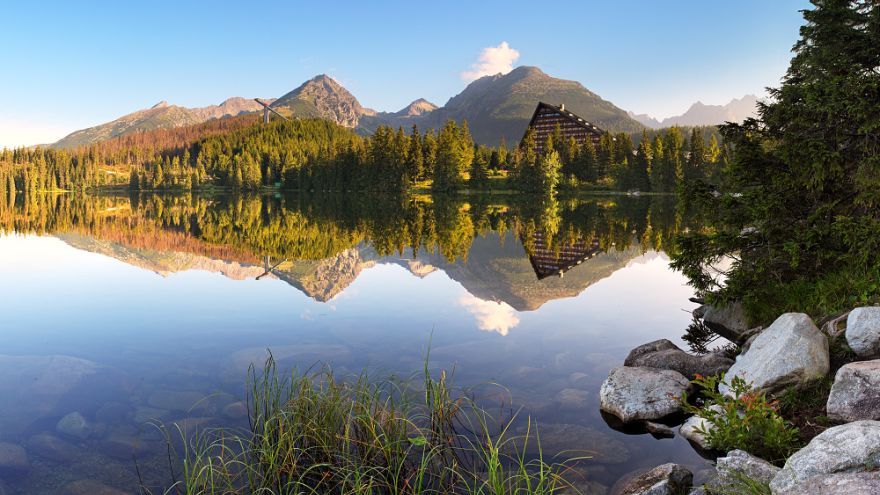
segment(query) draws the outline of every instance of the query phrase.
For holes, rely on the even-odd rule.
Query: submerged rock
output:
[[[60,495],[130,495],[130,493],[116,489],[94,480],[82,480],[78,481],[72,482],[64,486]]]
[[[538,455],[539,447],[535,437],[540,436],[540,449],[546,457],[551,457],[556,454],[565,451],[569,457],[590,456],[592,462],[607,464],[619,464],[626,463],[630,458],[630,454],[625,444],[605,431],[579,425],[558,423],[532,425],[530,433],[532,437],[526,447],[526,454],[531,455]],[[517,434],[521,436],[526,434],[525,426],[517,429]]]
[[[840,368],[837,373],[827,401],[827,416],[834,420],[848,422],[860,420],[880,420],[880,360],[849,363]]]
[[[838,473],[847,473],[872,471],[876,465],[880,465],[880,421],[858,421],[830,428],[813,438],[808,445],[791,456],[783,468],[774,478],[770,484],[773,494],[783,493],[815,476],[823,476]]]
[[[27,441],[26,446],[28,452],[49,460],[61,463],[69,463],[82,453],[81,449],[70,443],[47,432],[44,432],[33,436]]]
[[[63,355],[36,355],[18,356],[0,355],[0,425],[11,431],[24,431],[35,422],[49,416],[60,416],[72,410],[81,410],[128,393],[130,389],[125,376],[117,369],[100,365],[91,361]]]
[[[242,419],[248,416],[248,409],[246,404],[241,401],[237,401],[239,402],[234,402],[227,405],[223,408],[222,413],[225,418],[232,419]]]
[[[741,342],[749,333],[750,328],[744,307],[741,302],[734,302],[723,306],[707,306],[703,312],[703,323],[713,331],[725,338],[734,342]]]
[[[786,387],[802,385],[825,376],[829,371],[830,364],[828,342],[807,314],[797,313],[788,313],[782,315],[770,326],[754,338],[748,350],[739,356],[728,372],[724,383],[719,386],[719,391],[731,397],[734,395],[729,385],[733,375],[743,379],[755,389],[771,393],[780,391]]]
[[[880,358],[880,307],[861,307],[851,311],[847,318],[847,322],[845,334],[846,339],[849,346],[858,356],[865,358]]]
[[[874,471],[870,472],[838,473],[824,476],[815,476],[795,485],[791,488],[779,493],[779,495],[875,495],[880,494],[880,472]]]
[[[139,458],[149,452],[149,447],[145,444],[143,440],[132,436],[119,434],[113,434],[105,440],[100,443],[101,450],[109,456],[121,460],[129,461],[135,458]]]
[[[77,411],[75,411],[66,415],[57,422],[56,429],[58,432],[70,437],[80,440],[86,440],[92,433],[93,429],[86,419]]]
[[[0,443],[0,478],[9,479],[14,479],[19,478],[27,474],[30,469],[30,464],[25,450],[19,445],[8,443]]]
[[[689,388],[690,381],[677,371],[621,366],[611,370],[608,377],[603,383],[600,389],[600,409],[617,417],[625,423],[637,420],[656,420],[682,411],[679,397]]]
[[[191,412],[204,412],[208,409],[210,405],[205,395],[200,392],[192,391],[158,390],[149,396],[148,403],[151,407],[170,411]]]
[[[711,353],[700,356],[687,353],[667,339],[660,339],[635,348],[629,353],[624,362],[624,366],[639,367],[649,367],[676,371],[689,378],[693,379],[698,374],[706,376],[716,375],[726,371],[733,365],[734,361],[718,354]]]
[[[639,474],[634,474],[626,477],[616,484],[612,491],[613,495],[678,495],[686,492],[691,487],[693,480],[693,473],[685,467],[678,464],[668,463]]]

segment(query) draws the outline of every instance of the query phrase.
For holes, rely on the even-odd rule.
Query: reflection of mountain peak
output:
[[[564,277],[550,277],[538,279],[523,246],[513,233],[498,234],[493,232],[475,238],[466,262],[449,263],[439,254],[421,254],[417,258],[421,266],[429,265],[444,272],[452,279],[458,282],[472,295],[482,300],[505,302],[518,311],[529,311],[538,309],[545,303],[552,300],[577,296],[591,285],[607,277],[641,254],[638,248],[594,254],[591,258],[567,271]],[[390,260],[411,269],[412,261],[406,266],[399,260]]]
[[[290,268],[284,268],[275,272],[279,278],[300,289],[307,295],[320,302],[328,301],[345,290],[359,275],[363,269],[373,267],[376,262],[363,260],[360,253],[356,248],[344,250],[333,257],[318,261],[295,261]]]

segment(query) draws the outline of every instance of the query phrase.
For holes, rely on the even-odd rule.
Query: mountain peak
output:
[[[319,74],[277,100],[273,103],[273,107],[298,117],[308,117],[321,118],[333,121],[340,125],[353,128],[357,126],[361,116],[375,114],[373,110],[363,108],[358,100],[345,88],[331,77],[325,74]]]
[[[166,108],[170,106],[168,102],[164,100],[163,100],[150,107],[150,109]]]
[[[411,103],[406,107],[395,113],[395,115],[404,116],[419,116],[437,110],[438,106],[430,102],[423,98],[419,98]]]

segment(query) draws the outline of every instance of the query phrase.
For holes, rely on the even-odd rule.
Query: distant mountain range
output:
[[[738,116],[754,110],[755,96],[748,96],[724,106],[710,106],[697,103],[684,115],[659,122],[647,116],[628,113],[590,91],[578,82],[551,77],[535,67],[521,66],[508,73],[482,77],[472,82],[459,94],[451,98],[441,108],[421,97],[397,112],[379,112],[363,106],[347,89],[327,75],[318,75],[277,99],[265,98],[280,113],[287,116],[326,119],[368,135],[381,125],[429,128],[440,128],[449,118],[458,121],[467,120],[474,138],[479,144],[496,145],[504,138],[510,145],[519,141],[539,100],[554,104],[564,103],[568,109],[603,129],[616,132],[638,132],[646,126],[713,124],[732,119],[741,120]],[[104,124],[74,132],[51,146],[62,148],[72,148],[135,132],[192,125],[211,119],[262,111],[260,105],[251,99],[232,97],[217,105],[197,108],[188,108],[161,102],[148,109],[140,110]]]
[[[628,112],[630,117],[648,127],[655,129],[677,125],[684,126],[718,125],[727,122],[741,122],[746,119],[757,115],[757,105],[760,100],[754,95],[747,95],[739,99],[734,99],[724,105],[706,105],[699,101],[695,103],[682,115],[666,118],[661,121],[647,115]]]
[[[211,119],[259,111],[262,107],[253,100],[239,97],[232,97],[217,105],[195,108],[187,108],[168,104],[165,100],[149,108],[128,114],[110,122],[93,127],[73,132],[52,145],[59,148],[72,148],[97,142],[140,131],[147,131],[156,129],[173,128],[201,123]]]

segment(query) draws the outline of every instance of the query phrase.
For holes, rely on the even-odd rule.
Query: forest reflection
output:
[[[140,195],[124,196],[68,194],[33,194],[0,197],[0,230],[6,233],[49,235],[74,234],[136,250],[185,253],[257,266],[269,263],[328,260],[352,249],[368,247],[377,255],[407,257],[432,256],[454,265],[468,262],[475,239],[492,235],[501,243],[519,240],[538,278],[560,274],[600,253],[630,250],[644,251],[672,251],[675,235],[694,224],[670,196],[629,197],[613,196],[555,200],[512,201],[504,196],[418,197],[403,199],[347,195]],[[466,301],[461,304],[475,311],[488,311]]]

